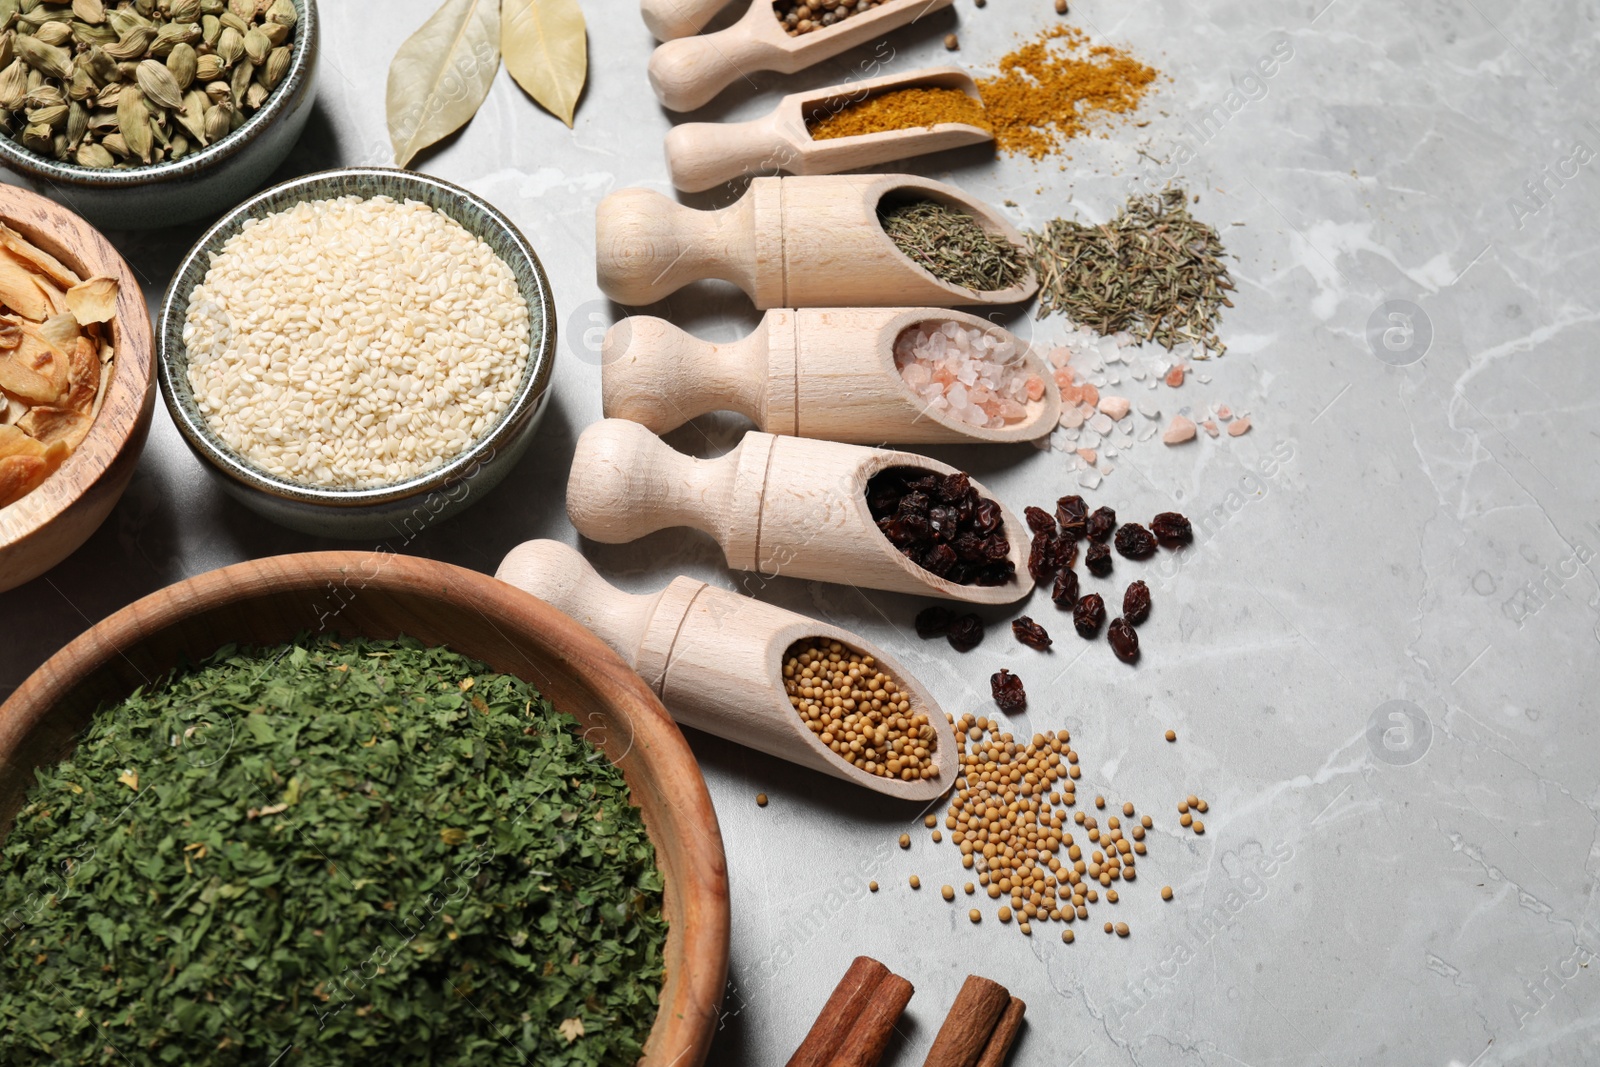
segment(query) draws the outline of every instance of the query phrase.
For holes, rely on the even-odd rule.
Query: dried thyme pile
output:
[[[228,135],[264,104],[290,70],[298,12],[292,0],[39,0],[0,0],[0,131],[35,154],[93,169],[147,165],[181,158]]]
[[[1169,188],[1158,195],[1132,198],[1115,218],[1100,227],[1059,219],[1049,222],[1042,233],[1029,233],[1030,252],[1040,283],[1039,318],[1058,310],[1076,323],[1106,335],[1126,330],[1143,341],[1154,340],[1169,348],[1187,341],[1219,355],[1227,350],[1215,330],[1222,308],[1233,306],[1226,294],[1235,287],[1222,260],[1226,254],[1216,230],[1190,216],[1184,191]]]
[[[539,1064],[543,1067],[634,1063],[656,1014],[666,928],[654,851],[619,772],[527,684],[449,651],[417,642],[319,639],[268,650],[225,648],[195,670],[143,690],[101,713],[68,760],[39,772],[0,857],[0,1064]]]
[[[1003,238],[991,235],[975,220],[964,212],[933,200],[915,200],[891,205],[879,205],[880,224],[899,249],[915,262],[943,281],[975,291],[997,291],[1012,287],[1026,277],[1027,267],[1024,251]]]

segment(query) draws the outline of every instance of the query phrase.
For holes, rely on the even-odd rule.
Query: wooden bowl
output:
[[[42,575],[81,546],[108,516],[126,488],[139,459],[151,421],[155,394],[152,330],[139,280],[113,246],[82,218],[50,200],[14,186],[0,184],[0,218],[28,240],[66,264],[84,279],[103,274],[119,280],[117,314],[110,324],[115,357],[103,404],[86,438],[58,470],[36,490],[7,507],[0,508],[0,593]]]
[[[701,773],[682,735],[641,679],[597,638],[541,600],[485,575],[429,560],[366,552],[329,552],[282,556],[236,564],[176,584],[134,603],[94,626],[46,662],[0,708],[0,832],[7,831],[37,768],[62,759],[101,703],[119,699],[180,663],[204,658],[226,642],[278,644],[303,631],[330,631],[385,639],[405,634],[431,644],[441,644],[535,685],[557,708],[577,719],[624,775],[654,843],[665,884],[665,912],[670,924],[659,1010],[640,1067],[699,1067],[716,1030],[729,953],[729,907],[725,860],[718,825]]]

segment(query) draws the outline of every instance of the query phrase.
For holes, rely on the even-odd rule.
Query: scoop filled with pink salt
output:
[[[1043,367],[1030,360],[1027,346],[1008,332],[992,326],[981,327],[951,320],[928,320],[906,328],[897,336],[894,348],[895,364],[906,384],[932,413],[976,429],[1000,430],[1020,424],[1033,414],[1029,405],[1044,400],[1049,390]]]

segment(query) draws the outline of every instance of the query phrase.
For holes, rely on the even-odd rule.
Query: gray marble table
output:
[[[1181,181],[1236,256],[1237,302],[1223,324],[1230,351],[1179,393],[1132,391],[1171,410],[1223,402],[1252,412],[1252,433],[1173,449],[1141,442],[1090,498],[1136,517],[1175,507],[1201,526],[1193,549],[1142,569],[1157,598],[1137,669],[1079,641],[1042,595],[1027,609],[1057,630],[1057,649],[1042,657],[997,631],[966,657],[911,633],[915,599],[779,579],[758,595],[855,629],[906,659],[949,710],[987,709],[987,676],[1003,666],[1023,676],[1033,696],[1019,729],[1070,728],[1083,758],[1082,794],[1132,800],[1159,819],[1137,882],[1115,908],[1134,930],[1126,941],[1080,926],[1071,946],[1050,926],[1028,938],[941,901],[938,886],[963,880],[954,849],[917,831],[909,853],[894,844],[916,814],[715,739],[693,737],[723,825],[734,899],[732,972],[714,1064],[781,1064],[854,954],[874,954],[918,986],[888,1063],[918,1064],[965,973],[999,978],[1031,1005],[1016,1064],[1600,1064],[1600,718],[1596,718],[1600,415],[1599,185],[1600,114],[1594,8],[1581,4],[1398,4],[1367,0],[1074,0],[1072,20],[1144,57],[1170,76],[1139,117],[1043,165],[962,151],[913,164],[1008,209],[1024,227],[1064,214],[1103,220],[1134,190]],[[553,407],[530,454],[502,487],[458,520],[422,534],[407,550],[485,571],[526,538],[577,540],[561,506],[575,434],[600,414],[598,337],[620,313],[594,286],[593,208],[626,184],[668,190],[660,146],[671,119],[655,103],[643,73],[652,43],[628,0],[590,0],[592,80],[571,133],[501,77],[476,121],[417,165],[482,193],[520,223],[550,269],[563,321]],[[266,526],[216,491],[161,410],[130,491],[88,546],[48,576],[0,598],[0,697],[88,623],[171,581],[254,556],[335,546]],[[382,105],[387,59],[433,5],[329,0],[317,112],[285,173],[389,160]],[[754,117],[786,91],[846,79],[873,53],[892,71],[953,59],[980,67],[1053,18],[1048,0],[958,0],[956,7],[805,74],[752,77],[697,117]],[[604,574],[631,590],[655,590],[678,572],[732,584],[710,540],[680,531],[587,551]],[[1025,448],[933,450],[978,475],[1014,507],[1055,499],[1074,481],[1063,455]],[[756,321],[742,295],[716,286],[674,296],[663,310],[705,338],[733,339]],[[116,238],[156,302],[198,228]],[[732,447],[741,424],[707,417],[670,440],[702,455]],[[1210,799],[1205,837],[1179,832],[1172,804],[1191,790]],[[686,199],[701,207],[728,200],[724,191]]]

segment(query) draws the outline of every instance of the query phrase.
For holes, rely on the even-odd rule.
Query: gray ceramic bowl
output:
[[[483,496],[504,477],[525,451],[547,406],[557,338],[550,284],[532,247],[509,219],[482,199],[462,188],[426,175],[386,168],[348,168],[310,175],[270,188],[234,209],[207,232],[185,258],[164,300],[157,338],[159,379],[167,407],[189,446],[220,479],[223,489],[248,507],[280,525],[316,535],[357,539],[409,538],[422,528],[454,515]],[[485,242],[512,269],[530,312],[530,342],[526,371],[509,408],[481,439],[446,464],[419,477],[387,486],[363,489],[315,488],[280,479],[253,467],[214,435],[193,399],[188,374],[188,353],[182,336],[192,291],[203,280],[213,255],[252,218],[259,218],[301,202],[350,196],[388,196],[419,201],[452,218]]]
[[[0,165],[30,180],[33,190],[63,203],[99,227],[114,230],[158,228],[214,216],[261,187],[298,141],[313,107],[320,28],[315,0],[292,0],[299,12],[289,73],[263,105],[241,127],[215,143],[175,161],[139,168],[100,170],[49,160],[0,135]]]

